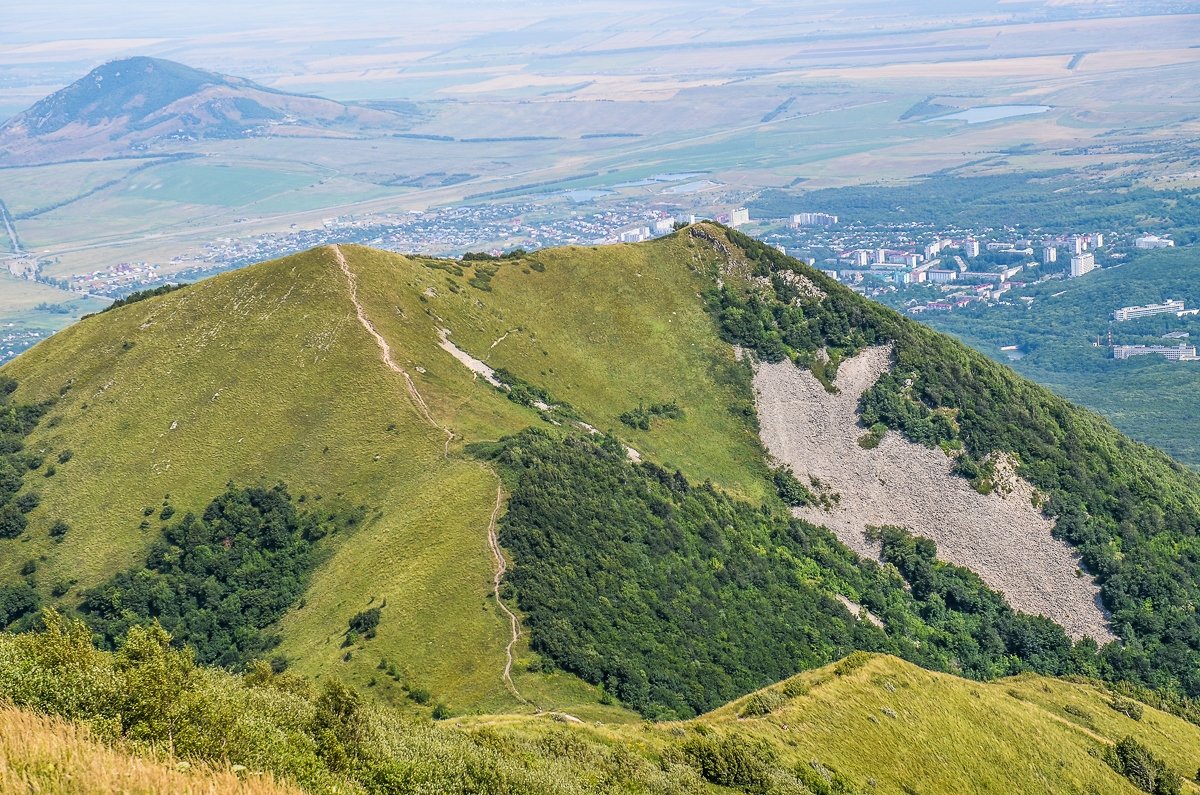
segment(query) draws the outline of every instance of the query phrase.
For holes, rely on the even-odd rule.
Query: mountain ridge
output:
[[[641,713],[684,716],[829,662],[854,650],[889,651],[934,669],[986,679],[1028,671],[1130,682],[1186,704],[1197,683],[1188,677],[1187,601],[1197,584],[1184,567],[1196,544],[1198,480],[1160,454],[1124,439],[1104,422],[952,341],[850,293],[801,264],[717,224],[703,224],[643,245],[548,250],[507,258],[460,261],[401,256],[355,246],[319,249],[227,274],[89,318],[5,365],[21,404],[53,401],[24,441],[31,470],[18,494],[28,527],[0,545],[0,580],[70,612],[115,574],[173,558],[192,522],[221,519],[209,503],[224,489],[285,483],[299,505],[362,505],[362,524],[321,538],[303,597],[265,631],[277,636],[276,661],[313,680],[338,677],[372,699],[421,716],[492,714],[500,724],[553,713],[617,731]],[[833,393],[840,365],[889,343],[893,365],[856,399],[864,440],[893,435],[927,447],[981,494],[1005,479],[989,456],[1002,451],[1046,497],[1044,507],[1096,574],[1122,643],[1075,642],[1047,618],[1017,612],[973,573],[940,560],[935,542],[892,527],[881,532],[881,563],[856,557],[818,522],[823,513],[860,495],[830,490],[821,469],[775,469],[762,444],[752,382],[761,363],[781,362]],[[694,666],[657,666],[655,654],[683,647],[685,638]],[[454,352],[492,367],[497,387]],[[497,474],[509,509],[498,516]],[[498,518],[502,561],[490,540]],[[514,613],[523,631],[512,645]],[[567,544],[562,529],[583,535]]]
[[[368,130],[401,126],[404,118],[392,112],[348,105],[316,96],[282,92],[242,78],[205,71],[164,59],[138,56],[107,62],[68,86],[52,94],[0,125],[0,164],[29,165],[60,160],[94,159],[134,155],[196,140],[289,135],[344,137]]]

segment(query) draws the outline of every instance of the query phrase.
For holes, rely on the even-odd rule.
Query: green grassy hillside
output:
[[[344,248],[367,317],[387,340],[397,365],[409,372],[434,424],[413,404],[402,376],[385,367],[377,344],[357,318],[346,278],[329,248],[232,273],[87,319],[3,369],[22,385],[16,397],[29,402],[63,394],[26,446],[51,461],[70,450],[51,476],[25,479],[42,497],[23,540],[1,541],[0,572],[13,581],[30,560],[37,562],[35,581],[43,596],[70,606],[117,571],[140,564],[164,525],[161,509],[200,512],[227,484],[286,483],[290,491],[367,507],[369,520],[351,536],[330,542],[302,603],[282,620],[280,652],[308,675],[334,671],[361,686],[374,679],[385,698],[402,699],[407,688],[425,689],[457,710],[515,707],[500,678],[508,629],[489,594],[494,563],[485,538],[499,483],[492,470],[457,453],[464,442],[492,439],[542,421],[537,411],[507,400],[439,346],[439,329],[448,329],[459,345],[570,403],[581,418],[601,429],[621,428],[642,452],[757,500],[766,496],[765,470],[752,427],[730,407],[749,405],[748,382],[695,296],[704,284],[699,273],[676,274],[684,244],[674,239],[655,246],[584,252],[556,252],[459,271],[455,264],[411,259],[355,247]],[[535,700],[595,703],[595,696],[563,676],[527,675],[521,662],[515,671]],[[642,402],[679,401],[685,418],[642,433],[621,425],[616,417]],[[386,602],[377,635],[349,650],[341,645],[351,615]],[[381,658],[401,665],[401,679],[377,676]],[[640,273],[652,288],[623,292],[631,273]],[[72,528],[59,544],[47,532],[60,519]],[[606,308],[613,293],[625,295],[618,313]],[[448,454],[442,429],[454,430]],[[569,300],[539,300],[564,292]]]
[[[0,559],[9,577],[28,559],[40,559],[37,578],[43,591],[68,582],[67,602],[142,558],[161,527],[158,510],[167,503],[177,512],[200,511],[228,483],[286,482],[291,490],[367,506],[370,519],[354,536],[336,542],[317,573],[303,606],[285,620],[283,652],[312,675],[340,663],[339,644],[349,618],[374,600],[392,603],[373,643],[374,654],[407,660],[413,682],[468,703],[507,704],[499,674],[507,630],[486,602],[493,566],[484,538],[496,490],[496,477],[472,461],[444,458],[442,432],[428,426],[406,396],[403,380],[382,366],[375,343],[355,317],[346,281],[329,255],[318,251],[218,278],[83,321],[4,369],[22,383],[22,398],[39,398],[69,388],[27,445],[52,457],[69,448],[74,453],[54,474],[31,485],[43,494],[26,541],[12,541]],[[45,529],[61,517],[72,527],[61,545],[52,542]],[[365,679],[375,660],[347,670],[351,679]],[[497,398],[499,408],[517,414],[517,407]],[[463,670],[459,660],[474,660],[479,668]]]
[[[746,793],[750,795],[806,795],[810,793],[906,793],[1017,792],[1133,794],[1140,791],[1103,759],[1112,745],[1138,743],[1174,777],[1172,792],[1198,792],[1194,779],[1200,728],[1147,706],[1119,699],[1093,684],[1026,676],[984,684],[926,671],[891,657],[860,654],[777,684],[689,722],[629,725],[583,723],[550,714],[481,716],[436,723],[369,702],[336,682],[318,684],[259,665],[243,677],[195,667],[158,632],[137,629],[117,654],[92,650],[85,628],[49,615],[46,633],[0,636],[0,687],[19,709],[0,713],[2,725],[37,730],[29,736],[0,742],[0,760],[13,759],[13,768],[0,767],[0,781],[29,781],[55,792],[66,775],[82,773],[101,759],[107,767],[96,786],[123,770],[131,788],[204,786],[203,775],[171,776],[160,761],[182,761],[199,769],[221,768],[220,791],[231,790],[233,774],[252,784],[246,791],[272,791],[268,775],[315,792],[462,793]],[[72,728],[30,716],[29,710],[72,720]]]

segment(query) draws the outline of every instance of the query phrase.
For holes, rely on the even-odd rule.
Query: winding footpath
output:
[[[338,245],[333,244],[329,248],[348,283],[349,295],[359,322],[374,339],[380,351],[382,360],[389,369],[403,377],[410,397],[425,421],[446,435],[444,446],[444,457],[449,458],[449,447],[455,436],[454,432],[436,421],[408,372],[393,360],[389,344],[377,330],[367,315],[358,297],[357,290],[357,279]],[[520,694],[512,679],[511,672],[514,660],[514,648],[521,635],[519,618],[503,601],[500,594],[500,586],[507,569],[507,563],[498,541],[497,524],[503,505],[503,487],[498,485],[495,505],[491,514],[487,531],[488,544],[496,562],[495,572],[493,578],[493,597],[501,612],[508,618],[510,626],[510,639],[506,647],[506,661],[502,675],[503,682],[513,697],[524,705],[532,704]]]
[[[495,505],[490,518],[487,535],[488,543],[496,562],[496,567],[493,579],[493,597],[500,611],[506,615],[509,621],[511,637],[506,647],[506,662],[502,676],[504,683],[512,695],[523,704],[531,704],[518,691],[511,677],[511,671],[514,660],[514,648],[520,637],[521,631],[518,617],[502,600],[500,590],[502,580],[507,571],[507,563],[498,541],[497,524],[503,504],[503,488],[498,486]]]

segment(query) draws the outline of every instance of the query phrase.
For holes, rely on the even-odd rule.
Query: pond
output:
[[[1019,116],[1041,114],[1051,110],[1051,106],[1039,105],[997,105],[972,108],[956,113],[925,120],[926,122],[945,121],[964,121],[969,124],[981,123]]]

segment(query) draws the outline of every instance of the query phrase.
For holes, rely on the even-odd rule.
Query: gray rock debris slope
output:
[[[840,503],[830,511],[815,507],[795,509],[796,516],[830,528],[842,542],[864,556],[878,558],[880,548],[864,537],[868,526],[896,525],[936,541],[940,559],[973,569],[989,586],[1004,594],[1015,610],[1044,615],[1062,626],[1072,638],[1092,637],[1101,644],[1113,639],[1093,580],[1077,576],[1078,560],[1069,545],[1051,537],[1052,524],[1033,505],[1034,489],[1029,483],[1011,474],[1007,488],[982,496],[964,479],[951,474],[952,460],[941,451],[915,444],[890,431],[875,450],[864,450],[857,441],[865,432],[857,423],[857,404],[862,393],[890,368],[891,347],[874,347],[841,364],[836,383],[838,394],[829,394],[812,374],[787,362],[757,365],[754,381],[764,444],[775,461],[790,465],[802,483],[814,476],[840,496]]]

